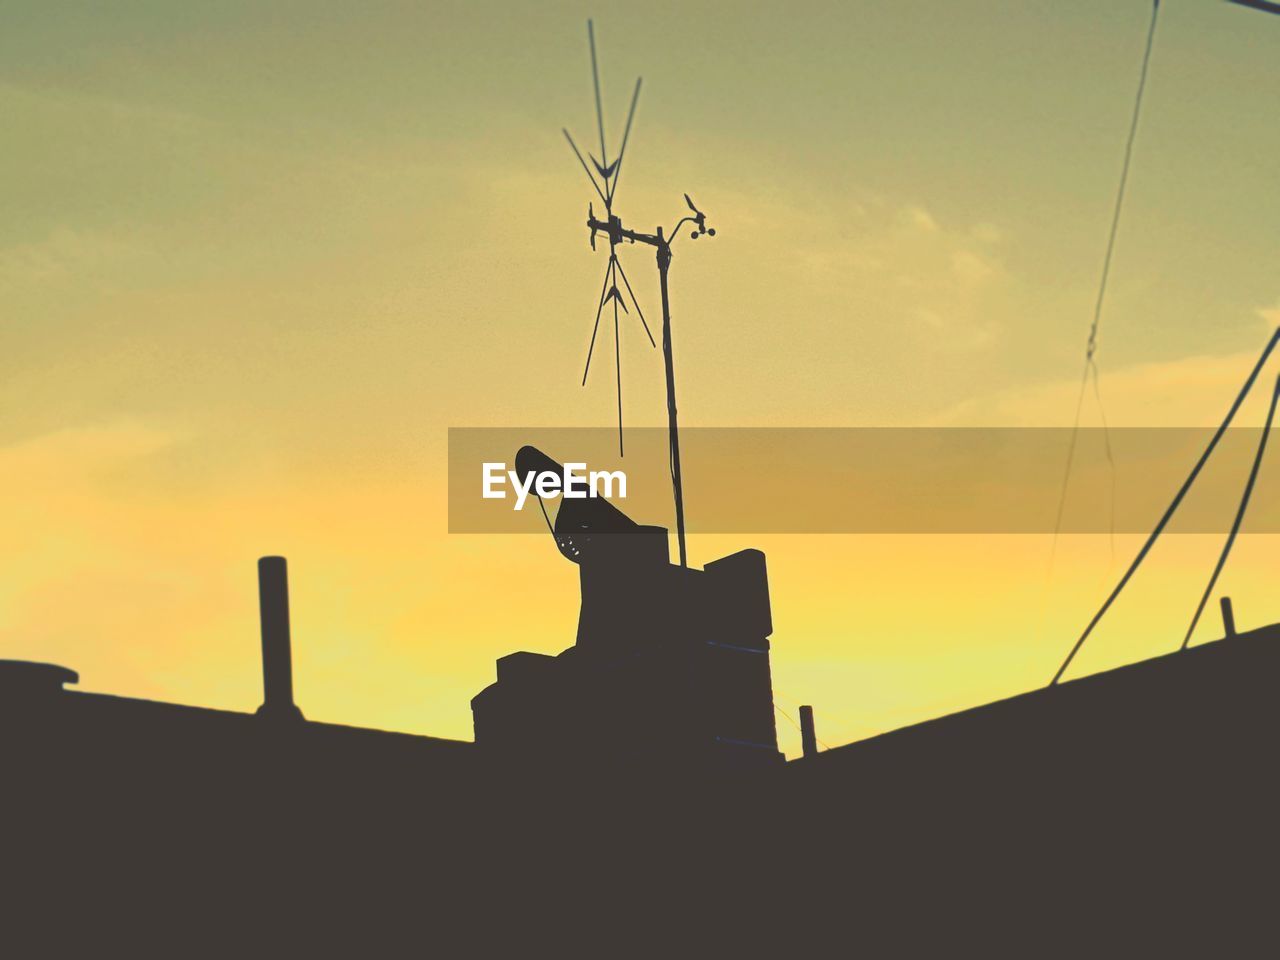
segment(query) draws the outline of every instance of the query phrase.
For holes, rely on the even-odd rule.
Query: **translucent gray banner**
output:
[[[680,435],[686,520],[689,533],[1046,533],[1055,530],[1072,431],[1065,428],[687,428]],[[582,464],[581,473],[623,471],[627,496],[619,497],[616,482],[608,500],[638,523],[675,526],[666,428],[628,428],[625,455],[620,457],[616,429],[517,427],[449,429],[448,523],[450,533],[527,533],[547,530],[533,492],[519,510],[511,476],[490,483],[489,492],[507,495],[484,497],[486,463],[515,470],[516,450],[529,443],[560,463]],[[1154,526],[1210,439],[1211,428],[1121,428],[1080,430],[1060,526],[1064,533],[1145,533]],[[1172,533],[1226,532],[1230,527],[1261,435],[1257,427],[1229,430],[1168,529]],[[1280,532],[1280,465],[1263,463],[1244,532]],[[552,518],[561,501],[548,495],[544,502]],[[500,475],[498,466],[489,466],[490,478]]]

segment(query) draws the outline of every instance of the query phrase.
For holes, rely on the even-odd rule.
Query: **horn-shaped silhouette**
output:
[[[616,285],[613,285],[606,296],[606,303],[610,300],[616,300],[619,307],[620,306],[624,313],[629,312]]]
[[[607,182],[616,169],[618,160],[606,167],[596,160],[594,156],[588,154],[600,175],[603,179]]]

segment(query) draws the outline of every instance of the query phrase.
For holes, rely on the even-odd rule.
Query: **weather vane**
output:
[[[619,312],[630,313],[617,284],[620,279],[652,346],[657,347],[617,254],[618,248],[624,241],[655,247],[660,283],[662,313],[662,332],[669,426],[670,465],[674,494],[680,564],[687,567],[687,559],[668,288],[668,274],[672,256],[671,246],[686,222],[693,224],[691,236],[695,239],[702,235],[715,236],[716,230],[707,228],[705,217],[685,192],[684,199],[692,214],[684,216],[667,234],[660,225],[652,235],[624,228],[621,220],[614,212],[614,200],[642,82],[637,78],[617,156],[610,163],[606,143],[598,66],[592,21],[587,21],[599,139],[600,158],[588,154],[590,165],[566,128],[563,133],[604,207],[604,220],[596,218],[593,201],[589,203],[587,222],[592,250],[596,249],[596,237],[602,233],[609,241],[609,258],[599,299],[582,382],[586,383],[603,310],[608,303],[612,306],[614,323],[619,442],[619,453],[623,455]]]

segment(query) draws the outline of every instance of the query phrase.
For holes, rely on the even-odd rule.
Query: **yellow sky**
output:
[[[444,436],[451,425],[609,425],[615,413],[607,375],[578,387],[602,265],[581,228],[590,192],[558,132],[566,124],[589,140],[592,115],[583,21],[596,17],[611,130],[618,127],[634,75],[646,76],[619,211],[636,228],[674,222],[688,190],[719,230],[715,241],[681,245],[671,277],[682,417],[702,426],[1069,424],[1149,6],[1146,2],[972,3],[697,4],[225,3],[210,11],[166,3],[91,5],[6,4],[0,40],[0,307],[0,481],[6,549],[0,559],[0,655],[65,662],[93,689],[251,710],[259,700],[254,558],[280,552],[291,558],[298,701],[313,718],[467,737],[470,696],[491,680],[494,658],[518,648],[557,652],[573,639],[577,573],[542,538],[446,535]],[[1280,85],[1280,22],[1257,13],[1190,0],[1165,5],[1101,340],[1104,397],[1113,425],[1215,424],[1280,315],[1273,91]],[[695,564],[750,545],[768,552],[776,622],[774,666],[781,707],[812,701],[829,744],[1045,682],[1137,541],[1066,537],[1048,580],[1048,537],[698,537],[690,543]],[[1215,538],[1183,537],[1163,549],[1079,662],[1089,670],[1175,646],[1218,548]],[[1243,627],[1276,618],[1267,572],[1273,538],[1247,537],[1223,579]],[[634,324],[623,333],[624,394],[629,423],[662,422],[660,359]],[[657,314],[653,264],[628,248],[626,266],[649,315]],[[1096,490],[1078,490],[1077,509],[1106,509]],[[1261,389],[1246,418],[1260,420]]]

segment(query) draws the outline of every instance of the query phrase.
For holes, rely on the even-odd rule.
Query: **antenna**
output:
[[[644,244],[655,248],[659,273],[663,324],[662,328],[669,427],[669,457],[674,494],[680,566],[687,566],[685,531],[668,289],[668,274],[672,255],[671,246],[685,223],[693,224],[690,235],[694,240],[703,235],[715,236],[716,230],[706,227],[706,218],[685,192],[684,198],[692,214],[684,217],[666,234],[660,225],[652,235],[625,228],[614,211],[614,201],[643,79],[637,78],[617,156],[610,162],[607,148],[593,22],[588,20],[588,30],[600,154],[599,159],[589,153],[585,158],[567,128],[562,131],[579,163],[604,207],[604,220],[595,215],[593,202],[589,202],[587,222],[592,250],[596,249],[596,236],[603,233],[609,244],[609,257],[599,298],[582,382],[585,386],[604,308],[611,304],[614,319],[615,367],[617,389],[619,453],[624,456],[620,363],[620,311],[630,314],[618,285],[619,278],[652,346],[656,344],[618,256],[618,248],[623,242]]]
[[[588,20],[588,33],[600,155],[599,159],[588,152],[585,158],[567,128],[562,131],[605,209],[605,222],[612,222],[613,201],[643,79],[637,78],[618,155],[611,164],[608,158],[598,64],[593,23]],[[620,324],[619,311],[630,314],[618,285],[621,279],[652,346],[656,345],[617,256],[616,248],[622,239],[605,229],[609,243],[609,258],[598,304],[581,384],[586,385],[602,315],[606,307],[611,305],[613,314],[620,456],[624,455],[620,363]],[[590,239],[592,250],[596,249],[597,229],[592,229]],[[588,223],[595,221],[593,202],[588,208]]]

